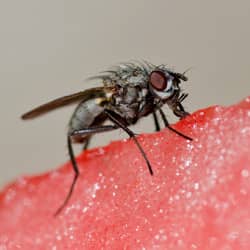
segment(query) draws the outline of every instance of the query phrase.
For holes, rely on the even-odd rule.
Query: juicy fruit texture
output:
[[[190,116],[174,125],[175,128],[193,138],[192,142],[186,140],[166,129],[154,134],[142,135],[138,137],[153,167],[154,177],[150,176],[146,164],[132,140],[113,142],[108,146],[87,151],[78,157],[81,175],[69,204],[58,217],[53,215],[67,194],[73,175],[70,163],[55,171],[36,177],[21,178],[3,190],[0,196],[0,249],[165,249],[250,249],[250,97],[238,104],[230,107],[213,107],[198,111]]]

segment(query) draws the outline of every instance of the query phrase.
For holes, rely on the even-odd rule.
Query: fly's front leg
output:
[[[108,131],[114,130],[118,128],[120,128],[115,125],[108,125],[104,126],[100,126],[92,127],[74,131],[72,133],[68,134],[67,139],[68,150],[73,169],[74,173],[74,177],[68,193],[63,203],[58,209],[55,214],[55,216],[59,214],[64,208],[67,204],[72,195],[77,180],[79,175],[79,170],[75,157],[72,145],[72,138],[75,136],[85,136]]]
[[[185,110],[181,103],[178,103],[173,110],[173,112],[178,118],[179,116],[181,120],[182,119],[189,115],[191,115],[186,111]]]
[[[185,93],[181,95],[178,99],[176,104],[173,108],[173,112],[178,118],[179,116],[181,120],[182,119],[189,115],[190,114],[186,111],[185,110],[182,104],[181,103],[185,100],[188,95],[188,94]]]
[[[164,123],[165,127],[166,127],[170,130],[182,137],[188,140],[192,141],[193,139],[191,137],[187,136],[175,129],[171,127],[162,109],[159,108],[159,111]]]

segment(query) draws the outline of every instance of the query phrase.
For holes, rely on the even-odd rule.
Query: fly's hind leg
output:
[[[67,137],[67,142],[68,150],[70,158],[74,172],[74,177],[68,193],[63,203],[57,210],[55,214],[56,217],[63,209],[67,204],[72,194],[77,180],[79,175],[79,171],[76,160],[74,154],[72,144],[71,136],[69,134]]]
[[[74,191],[75,185],[79,175],[79,170],[75,157],[72,145],[72,139],[75,136],[79,137],[80,136],[88,136],[89,134],[89,138],[92,134],[99,133],[114,130],[118,128],[120,128],[115,125],[108,125],[104,126],[97,126],[83,129],[74,131],[72,133],[68,134],[67,139],[68,150],[73,169],[74,173],[74,177],[71,185],[67,195],[64,201],[60,207],[58,209],[55,214],[55,216],[59,214],[64,208],[67,204],[72,195],[73,191]]]

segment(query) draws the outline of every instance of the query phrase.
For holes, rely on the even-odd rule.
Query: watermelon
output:
[[[138,139],[146,153],[154,171],[154,176],[150,175],[144,159],[131,139],[112,142],[106,146],[85,151],[77,157],[80,175],[71,199],[60,215],[54,216],[55,212],[65,199],[73,177],[72,167],[70,162],[51,172],[37,176],[21,177],[3,189],[0,195],[0,249],[99,249],[241,249],[250,249],[250,96],[237,104],[229,107],[215,106],[199,110],[172,126],[186,135],[192,137],[193,141],[186,140],[166,128],[156,133],[139,135]]]

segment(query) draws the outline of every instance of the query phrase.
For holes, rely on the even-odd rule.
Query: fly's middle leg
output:
[[[149,170],[150,174],[153,175],[153,171],[150,163],[145,152],[137,139],[134,132],[127,127],[126,123],[123,118],[113,112],[109,110],[105,110],[104,112],[105,112],[110,120],[118,127],[124,130],[133,140],[140,151],[144,159],[145,160]]]
[[[153,111],[153,116],[155,128],[155,131],[160,131],[160,124],[157,116],[156,111]]]

